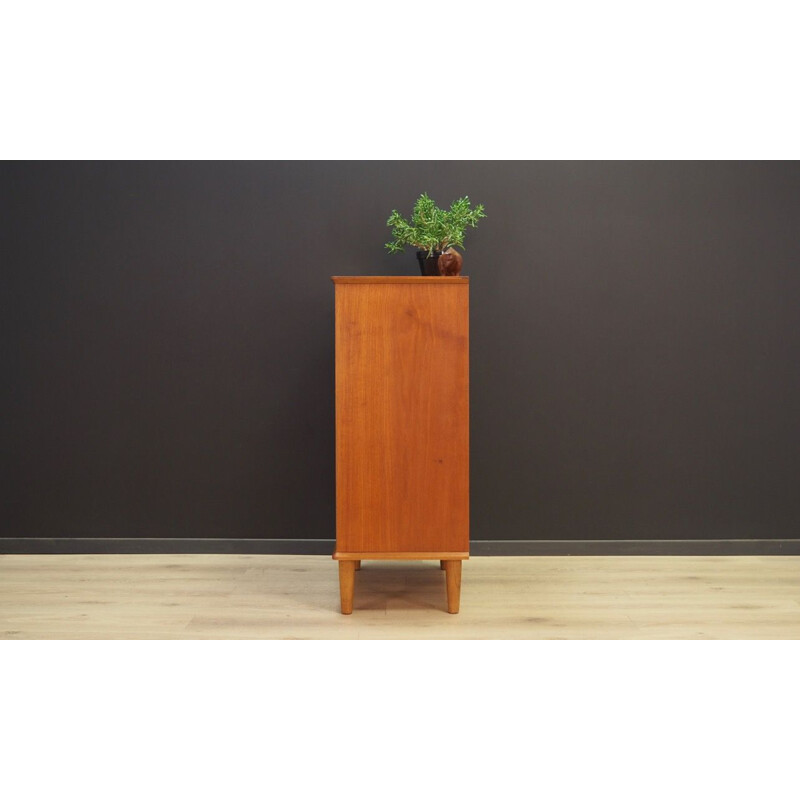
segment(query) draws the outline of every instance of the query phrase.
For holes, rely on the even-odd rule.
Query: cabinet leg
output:
[[[447,603],[449,613],[454,614],[459,612],[460,604],[461,578],[462,564],[461,560],[448,560],[443,562],[446,573]]]
[[[341,613],[345,615],[351,614],[353,609],[353,601],[356,563],[355,561],[339,560],[339,573],[341,608]]]
[[[357,560],[353,563],[355,563],[355,570],[357,571],[361,569],[361,560]]]

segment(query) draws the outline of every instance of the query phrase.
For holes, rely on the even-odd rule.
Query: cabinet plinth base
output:
[[[450,614],[458,614],[460,607],[460,598],[462,561],[469,558],[469,552],[449,553],[344,553],[336,552],[332,557],[339,562],[339,573],[341,608],[341,614],[348,615],[352,614],[355,579],[355,572],[361,569],[361,560],[439,560],[441,569],[446,573],[447,609]]]
[[[470,557],[468,552],[445,552],[441,551],[409,552],[345,552],[337,551],[332,555],[333,559],[341,561],[348,560],[352,561],[371,560],[438,560],[442,561],[453,560],[466,560]]]

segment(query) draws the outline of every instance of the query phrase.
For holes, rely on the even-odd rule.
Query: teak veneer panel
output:
[[[337,558],[360,554],[396,554],[400,557],[442,557],[436,553],[466,555],[469,549],[469,283],[467,278],[359,278],[334,278],[336,299],[336,428]]]
[[[399,283],[416,284],[429,283],[441,285],[449,283],[462,284],[469,284],[469,277],[447,276],[335,276],[331,278],[335,284],[386,284]]]

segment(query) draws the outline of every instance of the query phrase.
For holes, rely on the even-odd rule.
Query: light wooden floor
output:
[[[713,639],[800,639],[800,557],[475,557],[463,564],[461,614],[446,614],[444,575],[437,562],[366,562],[356,578],[354,613],[347,617],[339,614],[337,563],[327,557],[271,555],[0,555],[0,639],[257,639]]]

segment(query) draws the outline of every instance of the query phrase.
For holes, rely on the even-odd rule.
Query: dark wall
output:
[[[468,237],[464,271],[471,276],[472,539],[794,538],[800,534],[800,171],[798,163],[235,162],[231,163],[13,163],[0,166],[2,201],[0,532],[1,536],[328,538],[334,537],[333,290],[329,275],[415,273],[414,254],[390,255],[383,250],[391,208],[408,213],[417,195],[426,190],[442,205],[464,194],[485,204],[488,216]]]

